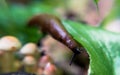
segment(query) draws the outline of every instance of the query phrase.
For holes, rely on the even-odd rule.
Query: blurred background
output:
[[[120,21],[117,17],[118,12],[117,7],[113,7],[116,1],[112,0],[100,0],[97,4],[92,0],[0,0],[0,37],[1,37],[0,41],[6,37],[7,35],[7,41],[0,43],[1,46],[0,51],[0,73],[4,73],[15,72],[24,71],[29,73],[33,73],[39,75],[45,74],[46,75],[87,75],[87,71],[89,67],[89,57],[87,53],[86,52],[82,55],[83,57],[78,56],[74,61],[72,65],[70,67],[69,63],[72,55],[72,53],[67,47],[55,40],[49,35],[45,35],[37,28],[29,28],[27,27],[27,23],[32,16],[42,13],[54,14],[55,15],[62,19],[67,19],[81,23],[84,25],[88,25],[96,27],[100,27],[111,31],[119,33],[120,31]],[[20,41],[21,46],[20,47],[13,50],[14,49],[8,49],[14,45],[14,44],[10,42],[15,42],[9,37],[16,37],[16,39]],[[5,43],[7,43],[13,45],[6,49],[2,48],[3,46],[7,47]],[[19,44],[14,43],[17,45]],[[117,12],[112,12],[115,11]]]

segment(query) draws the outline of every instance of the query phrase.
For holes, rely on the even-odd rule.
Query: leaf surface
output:
[[[120,73],[120,35],[118,34],[113,33],[99,28],[95,28],[88,26],[82,26],[84,25],[79,23],[68,21],[63,21],[62,20],[63,24],[67,30],[79,44],[82,44],[83,46],[87,51],[90,57],[90,64],[89,71],[89,75],[119,75]]]

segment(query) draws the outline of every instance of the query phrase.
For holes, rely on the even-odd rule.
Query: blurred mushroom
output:
[[[21,54],[26,55],[34,55],[36,53],[37,55],[37,49],[38,51],[37,46],[35,43],[26,43],[28,44],[24,45],[20,51]]]
[[[23,63],[25,67],[25,71],[29,73],[36,73],[36,61],[34,57],[32,56],[25,56],[23,60]]]
[[[36,68],[36,60],[37,59],[33,58],[38,56],[38,52],[37,51],[38,49],[36,44],[34,43],[27,43],[27,44],[23,46],[19,52],[20,54],[24,55],[23,62],[24,67],[25,65],[25,71],[29,72],[30,73],[35,73],[36,71],[35,72]]]
[[[12,36],[5,36],[1,38],[0,41],[0,51],[2,51],[4,53],[1,58],[2,62],[1,60],[2,68],[2,72],[10,72],[14,70],[14,65],[13,67],[14,63],[13,65],[14,60],[14,56],[13,53],[21,47],[21,43],[20,42],[16,37]],[[5,65],[4,66],[4,64],[5,64]]]
[[[23,63],[26,65],[35,65],[36,63],[36,61],[34,57],[32,56],[25,56],[23,60]]]

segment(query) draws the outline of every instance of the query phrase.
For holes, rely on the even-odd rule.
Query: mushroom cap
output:
[[[37,50],[37,45],[34,43],[28,43],[22,47],[20,51],[21,54],[27,55],[31,55],[35,54],[35,53]]]
[[[25,56],[23,60],[23,63],[26,65],[35,65],[36,63],[36,61],[34,57],[32,56]]]
[[[17,50],[21,47],[21,43],[16,37],[12,36],[5,36],[1,38],[0,41],[0,50],[5,51],[13,51]]]

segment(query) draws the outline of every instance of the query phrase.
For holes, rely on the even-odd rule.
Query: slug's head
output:
[[[54,23],[60,23],[59,17],[58,19],[56,16],[48,14],[39,14],[35,16],[34,16],[29,20],[27,25],[29,26],[27,27],[33,27],[34,26],[40,28],[40,29],[43,33],[47,33],[50,27],[53,27]],[[55,29],[54,28],[54,30],[55,30]],[[51,32],[50,31],[50,33],[51,33]]]
[[[28,24],[27,22],[28,27],[38,26],[39,19],[39,15],[37,15],[33,17],[28,21]]]
[[[27,25],[30,26],[36,26],[41,25],[50,24],[50,20],[54,20],[53,19],[57,21],[59,21],[59,20],[56,16],[47,14],[39,14],[35,16],[34,16],[29,20]]]

